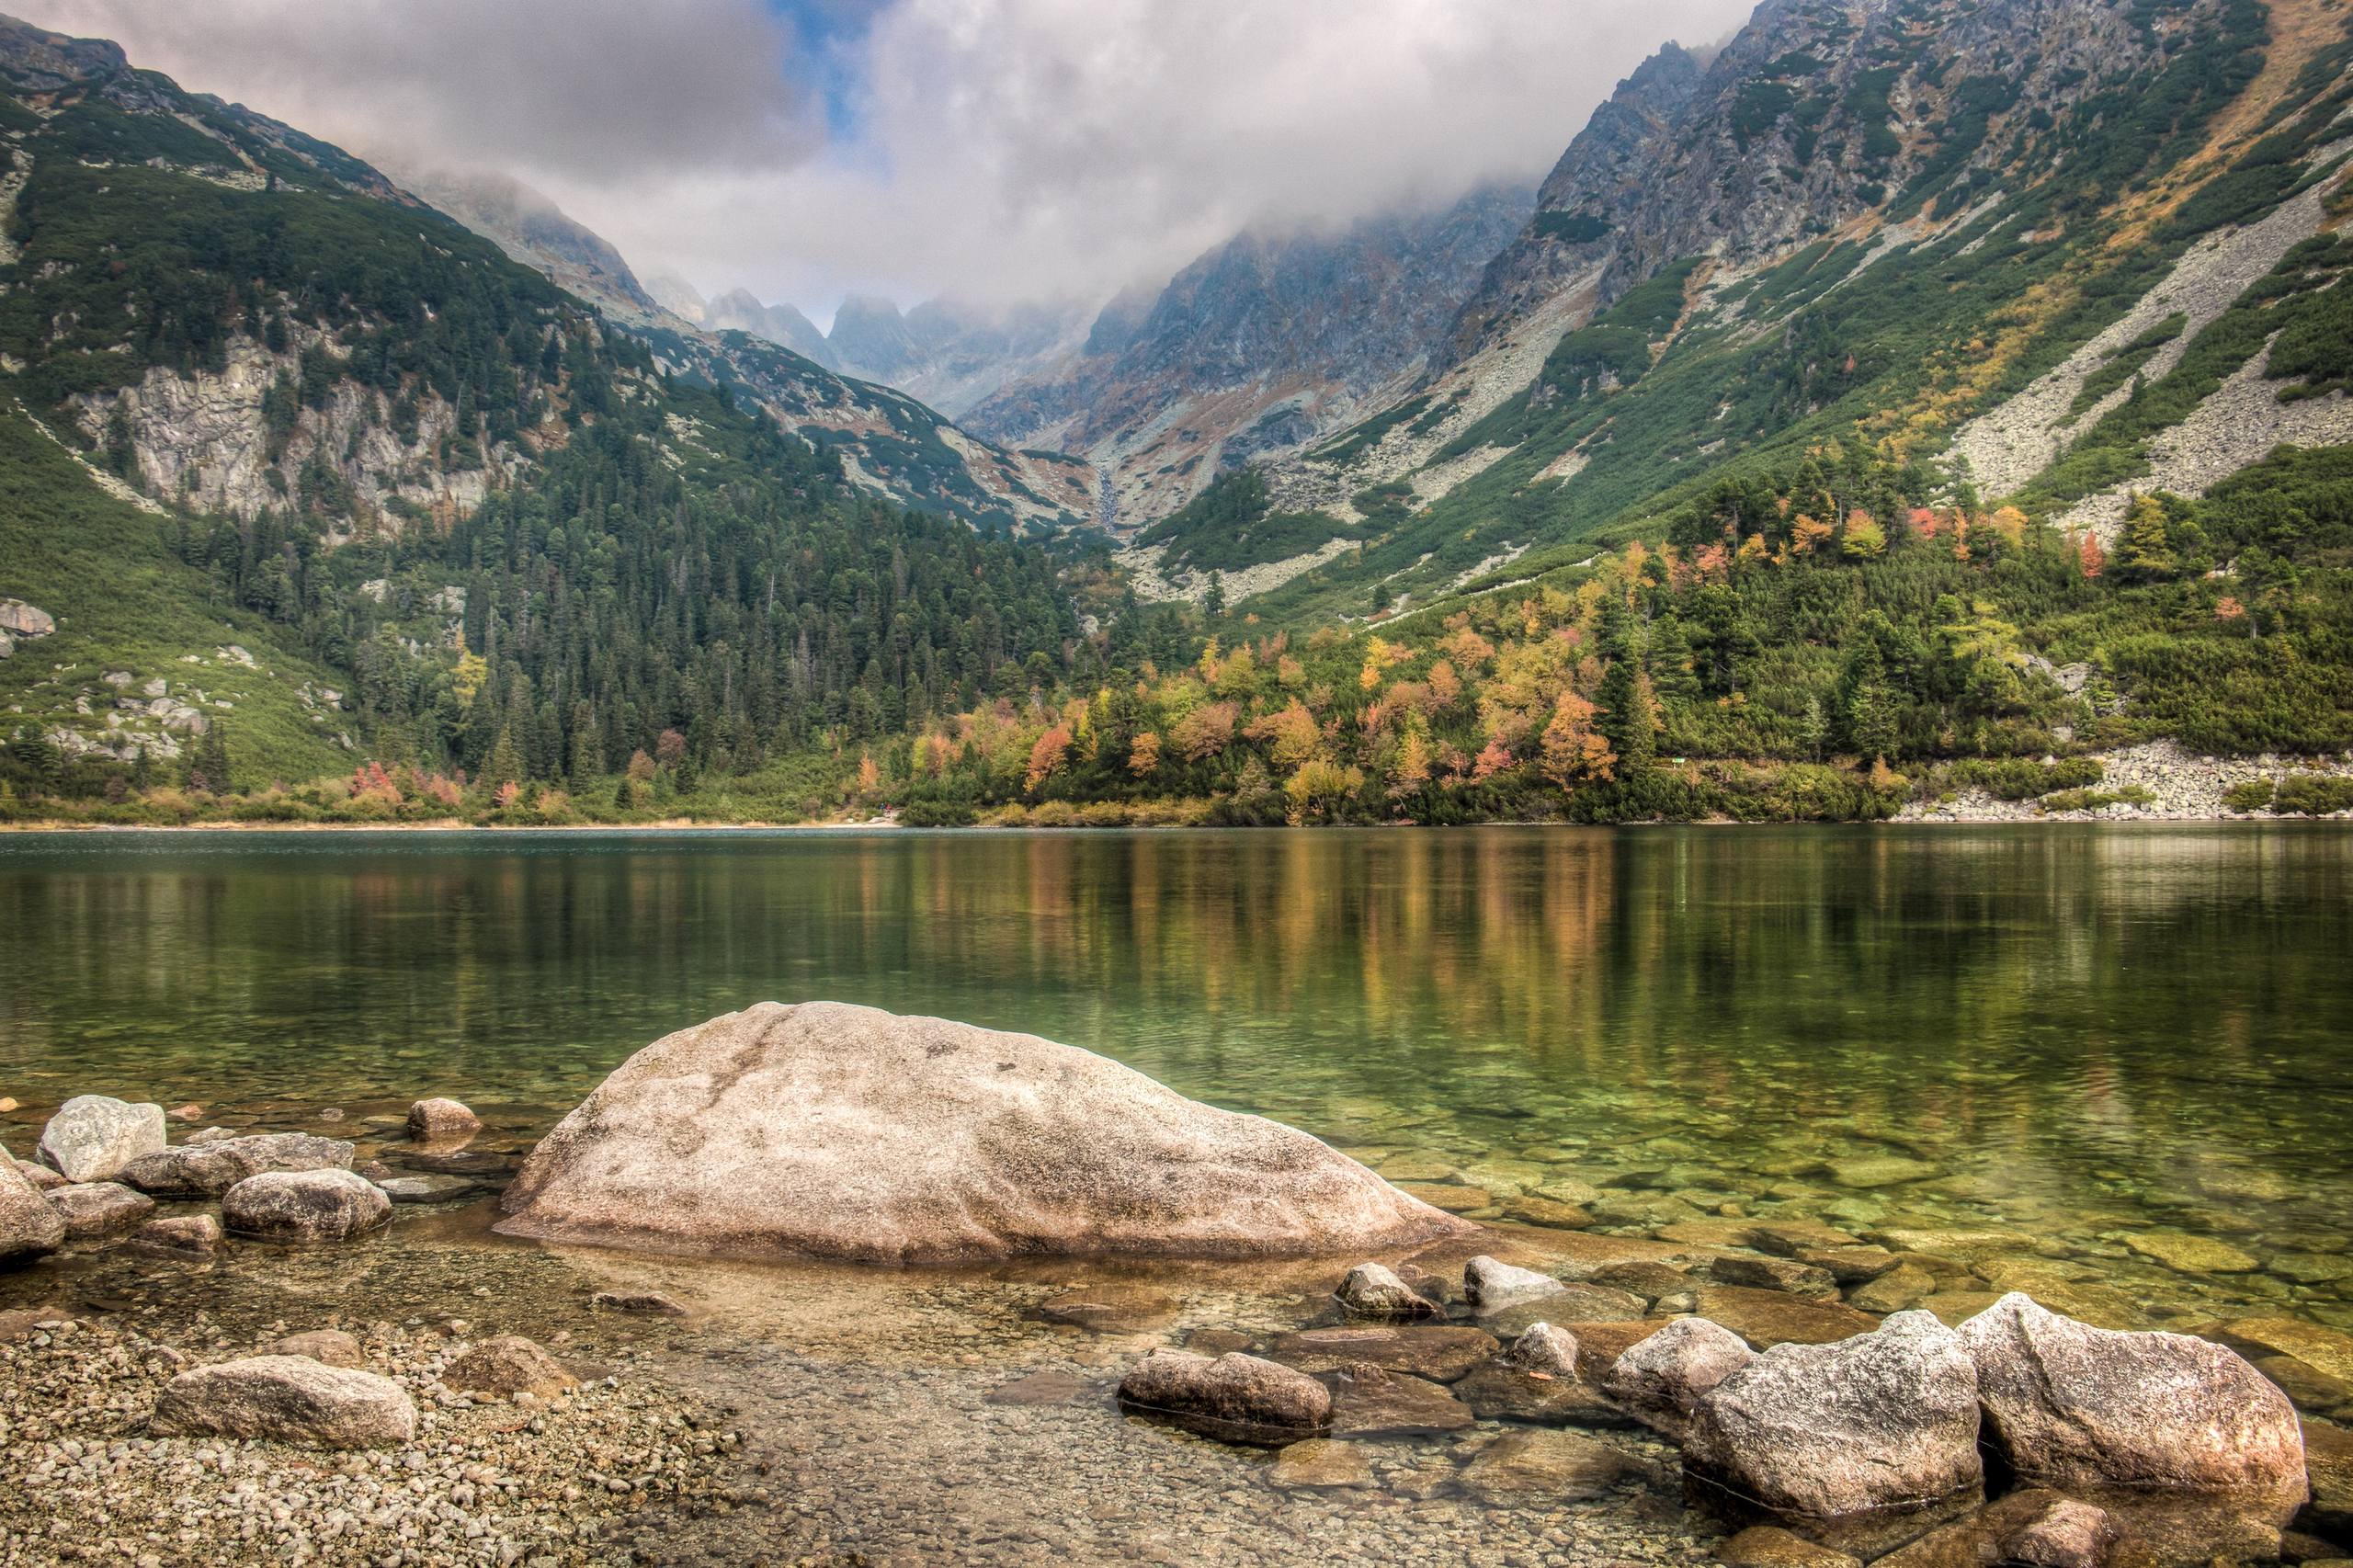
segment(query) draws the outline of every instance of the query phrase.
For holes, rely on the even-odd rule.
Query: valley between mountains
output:
[[[1250,228],[1156,285],[1013,308],[853,298],[823,333],[791,305],[652,278],[528,187],[429,168],[381,169],[301,131],[142,69],[111,42],[1,27],[0,288],[0,816],[47,823],[639,823],[862,819],[1017,825],[2341,813],[2353,804],[2353,23],[2324,0],[1770,0],[1720,45],[1665,46],[1601,103],[1548,175],[1329,229]]]

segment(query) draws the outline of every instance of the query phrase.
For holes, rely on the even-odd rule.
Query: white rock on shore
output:
[[[1268,1119],[1199,1105],[1105,1057],[1041,1039],[834,1003],[762,1004],[659,1040],[622,1065],[540,1144],[505,1196],[501,1233],[551,1241],[744,1255],[793,1254],[889,1264],[1030,1255],[1311,1256],[1386,1250],[1475,1228],[1409,1196],[1313,1137]]]

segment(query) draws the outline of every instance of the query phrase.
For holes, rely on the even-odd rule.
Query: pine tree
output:
[[[2121,575],[2131,581],[2153,581],[2171,575],[2178,565],[2171,542],[2163,504],[2153,494],[2141,494],[2131,503],[2118,545],[2115,562]]]
[[[1656,699],[1647,675],[1643,672],[1629,613],[1615,596],[1605,601],[1600,631],[1603,654],[1608,661],[1597,695],[1600,713],[1597,726],[1616,759],[1615,775],[1621,780],[1632,780],[1646,771],[1654,756],[1659,722]]]
[[[525,765],[510,727],[502,727],[482,771],[481,781],[494,788],[508,783],[520,783],[525,776]]]

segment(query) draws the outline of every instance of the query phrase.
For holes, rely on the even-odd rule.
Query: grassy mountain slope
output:
[[[1983,7],[1895,0],[1856,31],[1818,7],[1769,6],[1678,118],[1654,133],[1665,170],[1634,190],[1555,188],[1523,244],[1552,255],[1562,289],[1591,297],[1527,382],[1499,400],[1469,396],[1483,366],[1470,362],[1273,482],[1289,510],[1320,497],[1336,536],[1369,485],[1408,485],[1415,502],[1351,551],[1252,606],[1284,621],[1367,612],[1377,597],[1424,601],[1498,563],[1518,576],[1592,553],[1588,541],[1648,532],[1721,479],[1764,472],[1824,440],[1868,439],[1904,460],[1942,464],[1953,495],[1972,478],[1951,447],[1971,420],[2000,411],[2216,245],[2301,200],[2309,235],[2346,211],[2344,115],[2353,57],[2344,17],[2298,1],[2204,0],[2111,8],[2014,0]],[[2342,255],[2317,244],[2193,335],[2182,362],[2135,381],[2155,347],[2120,344],[2139,359],[2091,366],[2093,396],[2056,437],[2055,462],[2007,484],[2032,516],[2061,518],[2087,494],[2150,472],[2148,448],[2279,335],[2260,372],[2273,410],[2321,397],[2300,422],[2268,414],[2282,438],[2329,435],[2342,381]],[[1705,178],[1710,189],[1753,190],[1736,213],[1707,206],[1677,185]],[[2070,51],[2075,22],[2122,29],[2097,52]],[[2238,462],[2268,449],[2249,438]]]
[[[348,769],[358,724],[337,701],[347,681],[260,615],[228,605],[209,578],[167,548],[168,524],[100,488],[92,475],[11,404],[0,412],[0,597],[23,599],[55,619],[54,633],[18,642],[13,657],[0,663],[0,731],[28,730],[47,739],[67,772],[131,772],[104,765],[132,762],[143,752],[157,779],[176,778],[200,742],[178,707],[227,732],[233,782],[243,787]],[[165,683],[156,699],[146,694],[158,680]]]

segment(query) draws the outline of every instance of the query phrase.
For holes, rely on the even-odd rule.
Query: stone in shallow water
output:
[[[1174,1296],[1150,1287],[1115,1282],[1061,1292],[1040,1301],[1034,1311],[1044,1321],[1085,1328],[1097,1333],[1127,1334],[1149,1332],[1175,1322],[1180,1307]]]
[[[1575,1502],[1597,1496],[1640,1472],[1636,1464],[1622,1452],[1599,1439],[1552,1430],[1520,1430],[1507,1433],[1488,1445],[1465,1465],[1457,1481],[1461,1490],[1483,1501],[1503,1506],[1538,1496],[1549,1503]]]
[[[2197,1274],[2226,1274],[2253,1272],[2260,1267],[2258,1259],[2243,1250],[2214,1239],[2179,1232],[2156,1231],[2131,1233],[2124,1238],[2128,1248],[2179,1272]]]
[[[408,1138],[419,1142],[455,1142],[471,1138],[480,1131],[483,1124],[477,1115],[461,1102],[445,1096],[417,1100],[410,1108],[404,1121]]]
[[[146,1103],[134,1105],[103,1096],[79,1096],[65,1101],[44,1128],[38,1147],[39,1160],[75,1183],[112,1180],[131,1161],[165,1146],[165,1116],[160,1105]]]
[[[1470,1259],[1464,1272],[1464,1295],[1475,1312],[1483,1315],[1569,1294],[1569,1287],[1550,1275],[1512,1266],[1484,1255]]]
[[[1486,1189],[1453,1184],[1418,1183],[1394,1183],[1395,1188],[1415,1201],[1451,1214],[1461,1214],[1491,1208],[1495,1202],[1493,1196]]]
[[[1370,1465],[1359,1447],[1353,1443],[1312,1437],[1282,1447],[1267,1469],[1267,1481],[1277,1487],[1311,1489],[1367,1488],[1375,1484]]]
[[[1710,1263],[1711,1276],[1721,1284],[1773,1290],[1801,1296],[1819,1298],[1836,1297],[1837,1290],[1837,1279],[1827,1270],[1784,1257],[1730,1256],[1719,1256]]]
[[[1585,1352],[1574,1332],[1541,1322],[1530,1325],[1491,1362],[1475,1369],[1454,1385],[1454,1393],[1481,1418],[1612,1426],[1631,1425],[1633,1420],[1579,1369]]]
[[[1089,1396],[1092,1387],[1075,1373],[1049,1368],[996,1386],[983,1396],[983,1403],[1017,1406],[1055,1406],[1074,1403]]]
[[[387,1176],[376,1183],[394,1203],[431,1203],[453,1201],[479,1191],[482,1184],[463,1176],[436,1174],[417,1176]]]
[[[2290,1252],[2273,1255],[2264,1265],[2267,1272],[2293,1283],[2309,1285],[2328,1283],[2353,1277],[2353,1258],[2339,1255]]]
[[[1778,1291],[1744,1287],[1711,1285],[1699,1290],[1698,1313],[1727,1327],[1761,1351],[1784,1343],[1825,1344],[1870,1332],[1877,1325],[1870,1316],[1836,1302],[1806,1301]]]
[[[1684,1431],[1700,1397],[1754,1358],[1755,1353],[1736,1334],[1709,1320],[1696,1317],[1677,1320],[1624,1351],[1602,1381],[1603,1390],[1649,1425],[1675,1436]]]
[[[656,1291],[597,1291],[590,1301],[593,1309],[648,1315],[686,1316],[686,1309],[671,1299]]]
[[[2297,1319],[2282,1317],[2257,1317],[2236,1320],[2225,1325],[2220,1337],[2235,1348],[2265,1351],[2290,1357],[2333,1377],[2353,1382],[2353,1335]]]
[[[151,1428],[161,1436],[209,1436],[284,1441],[333,1449],[404,1445],[415,1437],[418,1415],[411,1397],[392,1380],[365,1371],[328,1367],[303,1356],[264,1356],[191,1369],[174,1378],[158,1398]]]
[[[2006,1560],[2032,1568],[2101,1568],[2116,1532],[2105,1510],[2073,1499],[2054,1498],[2012,1536],[2006,1550]]]
[[[1411,1198],[1303,1131],[1193,1102],[1107,1058],[1040,1039],[833,1003],[763,1004],[668,1036],[633,1055],[540,1143],[506,1195],[500,1233],[555,1242],[750,1254],[799,1254],[863,1262],[939,1262],[1045,1254],[1264,1256],[1359,1255],[1465,1232],[1468,1225]]]
[[[1588,1278],[1591,1284],[1623,1290],[1650,1301],[1694,1288],[1697,1283],[1688,1271],[1673,1265],[1646,1260],[1608,1264],[1595,1270]]]
[[[1860,1190],[1870,1190],[1925,1179],[1938,1174],[1938,1167],[1927,1163],[1898,1156],[1885,1155],[1855,1157],[1832,1162],[1828,1170],[1832,1180],[1843,1187]]]
[[[1308,1329],[1278,1335],[1268,1342],[1268,1358],[1310,1373],[1332,1372],[1359,1362],[1449,1383],[1497,1353],[1499,1342],[1486,1332],[1465,1325],[1368,1325]]]
[[[172,1217],[148,1221],[131,1237],[133,1244],[155,1249],[200,1256],[211,1253],[222,1240],[223,1231],[217,1218],[210,1213]]]
[[[1905,1261],[1890,1271],[1852,1290],[1847,1297],[1848,1303],[1860,1311],[1884,1314],[1915,1307],[1937,1291],[1937,1278],[1918,1263]]]
[[[2342,1541],[2353,1541],[2353,1432],[2313,1423],[2304,1427],[2305,1454],[2312,1496],[2302,1522]]]
[[[84,1241],[109,1235],[139,1225],[156,1210],[155,1200],[113,1181],[70,1185],[48,1194],[48,1199],[64,1220],[68,1240]]]
[[[1783,1256],[1795,1256],[1804,1250],[1849,1247],[1860,1244],[1860,1238],[1837,1228],[1810,1221],[1774,1220],[1756,1221],[1752,1226],[1752,1244],[1759,1250]]]
[[[536,1343],[519,1335],[498,1335],[473,1345],[453,1359],[442,1373],[442,1381],[450,1388],[468,1392],[488,1393],[510,1399],[525,1392],[543,1401],[577,1386],[577,1380]]]
[[[239,1136],[169,1148],[141,1156],[124,1168],[121,1180],[153,1196],[169,1198],[217,1197],[248,1176],[271,1172],[348,1168],[356,1150],[350,1142],[297,1133]]]
[[[2108,1485],[2231,1491],[2300,1500],[2305,1492],[2304,1449],[2293,1407],[2283,1393],[2234,1352],[2211,1342],[2176,1334],[2110,1332],[2049,1312],[2023,1294],[2014,1292],[1963,1325],[1960,1336],[1974,1364],[1988,1439],[2020,1476],[2058,1485]]]
[[[1786,1528],[1762,1524],[1741,1531],[1717,1546],[1714,1556],[1728,1568],[1862,1568],[1860,1560],[1808,1540]]]
[[[13,1162],[0,1162],[0,1260],[18,1260],[53,1252],[66,1237],[66,1221],[56,1207],[18,1171]]]
[[[1585,1208],[1541,1197],[1521,1195],[1502,1200],[1499,1207],[1504,1218],[1516,1222],[1543,1228],[1582,1231],[1594,1223],[1594,1215]]]
[[[1368,1363],[1342,1369],[1333,1376],[1330,1429],[1335,1437],[1364,1437],[1444,1433],[1472,1426],[1475,1415],[1455,1394],[1438,1383],[1403,1373],[1392,1373]]]
[[[1691,1471],[1770,1507],[1794,1514],[1829,1517],[1921,1504],[1979,1486],[1983,1479],[1977,1447],[1978,1412],[1975,1371],[1959,1336],[1926,1313],[1904,1312],[1872,1332],[1829,1345],[1779,1344],[1733,1370],[1697,1401],[1685,1440],[1685,1461]]]
[[[1119,1387],[1122,1406],[1220,1439],[1279,1447],[1324,1430],[1330,1417],[1331,1395],[1324,1386],[1294,1369],[1237,1352],[1211,1358],[1183,1351],[1158,1348],[1131,1368]]]
[[[1867,1244],[1833,1247],[1801,1247],[1792,1255],[1797,1262],[1824,1270],[1840,1285],[1860,1284],[1882,1277],[1899,1267],[1900,1259],[1886,1248]]]
[[[223,1221],[232,1232],[280,1241],[318,1242],[346,1239],[381,1226],[391,1217],[391,1199],[366,1179],[348,1170],[327,1169],[299,1172],[271,1172],[249,1177],[229,1189],[222,1199]]]
[[[1415,1290],[1391,1268],[1374,1261],[1353,1266],[1334,1293],[1341,1303],[1351,1314],[1379,1318],[1429,1319],[1445,1315],[1440,1304]]]

